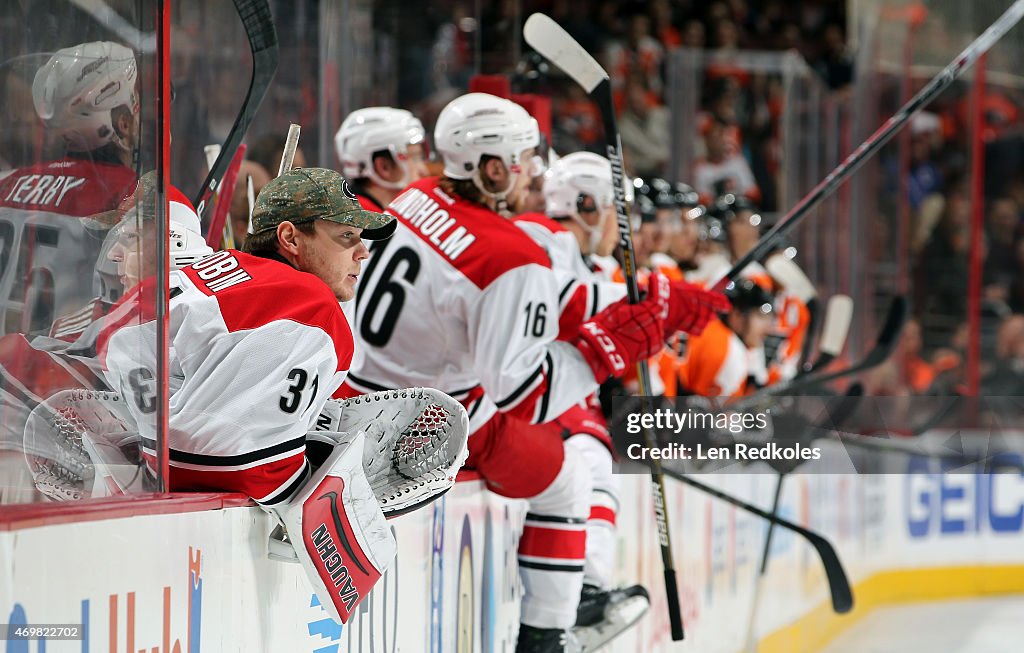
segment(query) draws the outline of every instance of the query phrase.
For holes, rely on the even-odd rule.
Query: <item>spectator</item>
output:
[[[639,79],[633,78],[627,86],[627,100],[625,109],[620,120],[620,132],[625,156],[629,162],[629,166],[633,174],[643,177],[662,176],[670,155],[670,117],[668,109],[664,106],[653,104],[648,97],[646,88]]]
[[[649,12],[653,26],[653,32],[665,48],[676,48],[683,44],[682,36],[674,24],[672,4],[667,0],[654,0],[651,4]]]
[[[853,67],[852,58],[847,49],[845,35],[841,26],[836,24],[829,24],[824,29],[822,34],[823,56],[815,63],[814,67],[824,80],[830,89],[837,91],[849,86],[853,80]]]
[[[705,130],[706,157],[697,161],[694,170],[694,187],[704,198],[714,198],[729,193],[746,196],[755,202],[761,201],[761,193],[747,161],[738,153],[729,154],[729,144],[726,135],[729,126],[717,119],[713,119]]]
[[[1003,285],[1007,287],[1021,274],[1017,264],[1017,245],[1020,222],[1020,210],[1016,202],[1008,197],[1001,197],[991,202],[988,214],[986,228],[988,239],[988,253],[984,265],[984,276],[987,283]]]
[[[909,202],[913,212],[919,210],[926,196],[942,191],[942,175],[934,159],[942,144],[941,126],[939,117],[933,113],[923,111],[913,116],[911,123],[911,155],[909,185]]]
[[[923,315],[945,317],[958,323],[966,316],[966,286],[968,275],[968,257],[970,242],[970,203],[964,190],[956,189],[948,195],[943,215],[923,250],[917,272],[918,307]]]
[[[1019,396],[1024,393],[1024,315],[1017,314],[1005,319],[999,326],[996,341],[996,362],[991,372],[982,379],[980,391],[981,396]]]
[[[639,13],[631,16],[629,22],[629,29],[625,41],[612,42],[606,53],[606,62],[616,96],[615,101],[617,107],[622,107],[625,101],[626,88],[634,75],[639,75],[656,99],[660,101],[662,89],[661,69],[664,57],[664,48],[651,34],[651,21],[648,15]]]
[[[897,349],[906,384],[915,394],[923,394],[929,389],[936,375],[934,368],[921,356],[923,345],[921,326],[917,319],[908,320],[901,334]]]
[[[706,30],[704,24],[700,20],[692,19],[685,22],[682,37],[684,46],[690,48],[704,48],[706,45]]]

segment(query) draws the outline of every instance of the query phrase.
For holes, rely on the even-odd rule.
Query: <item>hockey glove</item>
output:
[[[664,339],[669,339],[679,331],[696,336],[701,334],[710,320],[718,313],[728,312],[733,307],[723,293],[707,291],[695,285],[680,281],[669,281],[663,277],[659,279],[652,278],[651,285],[652,294],[663,294],[659,284],[667,284],[669,288],[667,310],[664,320]]]
[[[592,370],[597,381],[602,382],[611,376],[620,377],[632,365],[657,353],[663,347],[663,304],[656,295],[649,295],[646,299],[637,304],[630,304],[624,299],[611,305],[580,326],[577,337],[573,343],[577,347]]]

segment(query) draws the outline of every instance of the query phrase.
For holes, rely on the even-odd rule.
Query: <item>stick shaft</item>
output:
[[[615,190],[615,204],[624,277],[626,281],[628,301],[632,304],[638,303],[640,298],[634,247],[626,204],[621,140],[616,122],[611,89],[609,80],[605,79],[595,87],[592,96],[598,106],[603,119],[606,142],[606,155],[611,164],[613,186]],[[654,459],[651,471],[651,489],[654,505],[663,565],[672,639],[678,641],[684,639],[684,632],[671,541],[664,476],[659,459]],[[650,370],[646,361],[639,361],[636,367],[641,407],[644,412],[649,412],[648,398],[651,394]],[[651,450],[657,447],[657,441],[649,429],[643,429],[644,445]]]
[[[779,238],[795,227],[822,200],[832,193],[870,157],[889,141],[894,134],[907,123],[914,114],[933,100],[971,66],[1003,36],[1024,17],[1024,0],[1016,0],[1007,10],[949,64],[834,169],[763,236],[755,247],[734,264],[726,276],[716,284],[714,290],[723,290],[728,283],[736,279],[747,265],[763,258],[776,244]]]
[[[291,122],[287,135],[277,176],[284,174],[292,169],[300,134],[300,125]]]

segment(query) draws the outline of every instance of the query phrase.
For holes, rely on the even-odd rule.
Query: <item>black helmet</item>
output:
[[[654,201],[647,196],[637,194],[634,206],[634,212],[639,216],[640,224],[656,222],[656,206]]]
[[[744,196],[728,193],[717,198],[708,208],[708,213],[719,220],[724,224],[728,224],[732,220],[741,212],[751,212],[750,224],[758,228],[762,222],[762,218],[757,212],[757,206],[750,200]]]
[[[743,278],[730,283],[723,292],[735,309],[743,312],[756,311],[767,314],[772,312],[774,299],[771,293],[750,279]]]
[[[699,193],[691,186],[682,182],[676,182],[673,186],[673,191],[676,207],[683,211],[683,217],[690,219],[696,219],[701,217],[707,212],[707,208],[701,203]]]

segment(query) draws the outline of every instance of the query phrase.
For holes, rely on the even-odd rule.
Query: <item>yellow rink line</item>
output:
[[[832,611],[830,602],[824,602],[789,625],[776,630],[760,640],[757,649],[758,653],[812,653],[821,649],[846,629],[868,614],[874,608],[896,604],[911,603],[997,594],[1024,593],[1024,565],[1008,565],[988,566],[938,567],[880,572],[855,585],[853,589],[855,602],[854,610],[844,615],[837,615]]]

